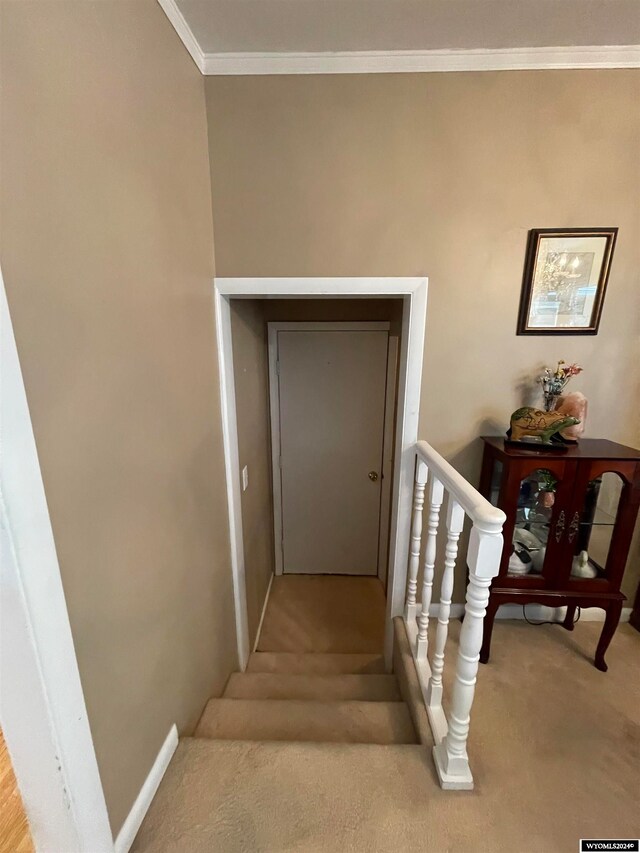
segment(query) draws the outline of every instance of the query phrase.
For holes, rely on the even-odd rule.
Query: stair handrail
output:
[[[467,743],[486,611],[492,579],[498,574],[503,548],[502,530],[506,517],[504,512],[492,504],[425,440],[415,443],[416,462],[404,620],[434,740],[433,756],[441,787],[448,789],[473,789],[473,779],[469,765]],[[460,632],[455,677],[448,717],[443,708],[445,653],[452,607],[455,567],[465,516],[472,521],[466,558],[468,573],[464,619]],[[436,564],[438,532],[441,508],[446,494],[446,543],[439,602],[433,605],[431,600]],[[420,560],[423,551],[422,530],[423,511],[428,486],[427,538],[424,549],[422,593],[418,597],[418,580]],[[432,655],[429,659],[429,619],[438,614]]]
[[[465,512],[474,523],[490,526],[495,525],[501,530],[506,518],[505,513],[491,503],[473,486],[440,454],[426,440],[417,440],[416,445],[417,455],[437,477],[449,493],[455,495],[457,502],[461,505]]]

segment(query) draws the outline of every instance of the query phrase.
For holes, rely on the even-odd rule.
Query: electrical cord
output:
[[[526,610],[526,605],[522,605],[523,613],[524,620],[529,624],[534,626],[562,624],[562,623],[555,620],[547,620],[536,622],[532,621],[527,617]],[[577,610],[577,615],[573,622],[573,625],[576,625],[580,619],[581,613],[581,609],[578,605]]]

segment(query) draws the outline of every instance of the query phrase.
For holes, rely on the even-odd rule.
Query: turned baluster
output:
[[[423,570],[423,580],[421,606],[421,611],[418,617],[418,633],[416,649],[416,656],[418,660],[423,660],[427,657],[428,645],[428,633],[429,611],[431,603],[436,553],[436,548],[440,509],[443,501],[444,489],[442,484],[432,473],[429,495],[430,510],[428,520],[427,537]]]
[[[447,512],[447,538],[437,626],[431,676],[427,693],[428,704],[432,707],[442,705],[442,676],[444,667],[445,649],[447,639],[454,580],[454,572],[458,548],[458,541],[463,527],[465,515],[464,511],[453,497],[449,494]]]
[[[417,584],[422,535],[422,522],[425,488],[427,480],[428,470],[426,464],[418,459],[415,476],[409,562],[408,573],[408,582],[404,616],[407,621],[414,615],[416,602]]]
[[[434,748],[434,758],[442,786],[446,788],[473,788],[473,781],[469,767],[466,747],[469,732],[471,707],[473,702],[483,630],[483,622],[489,595],[490,580],[497,575],[503,546],[503,538],[501,534],[502,520],[495,522],[491,521],[474,525],[471,532],[467,563],[469,568],[469,583],[467,588],[465,616],[460,635],[458,657],[449,718],[448,733],[439,745]]]

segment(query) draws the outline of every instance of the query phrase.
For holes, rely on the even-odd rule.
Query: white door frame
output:
[[[280,465],[280,433],[279,384],[277,367],[278,357],[277,336],[279,331],[385,331],[389,334],[390,322],[307,322],[268,322],[268,355],[272,466],[275,560],[275,575],[283,575],[282,535],[283,527],[282,496]],[[394,425],[387,423],[387,409],[385,405],[383,429],[383,450],[381,454],[381,464],[383,464],[386,441],[386,430]],[[378,541],[378,558],[377,575],[380,576],[380,536],[382,524],[379,524]],[[385,404],[387,391],[388,365],[385,375]],[[381,485],[381,505],[379,509],[379,519],[381,519],[382,493],[383,479]],[[387,363],[390,355],[387,346]]]
[[[105,853],[114,847],[83,694],[29,410],[4,287],[0,277],[0,374],[0,418],[2,449],[0,476],[1,571],[0,576],[0,720],[29,821],[29,827],[36,850],[46,853]]]
[[[250,652],[241,510],[241,490],[233,365],[230,307],[230,298],[361,298],[372,297],[403,298],[403,312],[396,425],[395,458],[392,498],[385,642],[385,661],[390,668],[393,645],[392,618],[402,613],[406,583],[415,460],[413,446],[417,440],[424,345],[428,281],[425,277],[249,278],[233,278],[217,277],[214,281],[214,294],[225,462],[239,667],[245,670]]]
[[[380,516],[381,521],[379,537],[378,558],[378,577],[386,591],[387,587],[389,560],[389,542],[391,511],[391,502],[393,482],[391,476],[393,465],[395,422],[397,393],[397,378],[399,337],[390,333],[388,341],[387,373],[384,421],[384,434],[382,464],[383,478],[382,482]]]

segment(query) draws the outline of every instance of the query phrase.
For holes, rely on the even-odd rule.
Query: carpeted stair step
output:
[[[300,674],[358,674],[362,673],[379,674],[385,673],[384,661],[381,655],[369,653],[304,653],[282,652],[256,652],[250,655],[246,672],[266,672]]]
[[[244,851],[408,851],[479,848],[478,825],[486,833],[492,817],[478,805],[473,813],[468,809],[481,798],[442,797],[428,753],[422,746],[312,743],[260,743],[182,738],[135,841],[131,853],[202,853]],[[432,843],[435,825],[436,838],[446,840]]]
[[[295,699],[327,701],[346,700],[375,701],[402,701],[395,675],[379,674],[350,674],[328,675],[276,673],[234,673],[230,677],[223,695],[224,698],[245,699]]]
[[[345,701],[327,702],[289,699],[285,700],[264,699],[254,700],[221,698],[209,700],[195,733],[196,737],[217,739],[263,741],[299,741],[355,743],[394,744],[417,743],[417,738],[407,706],[402,702]]]

